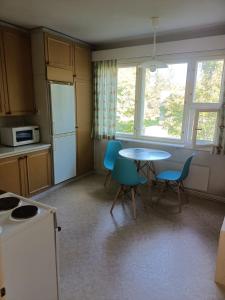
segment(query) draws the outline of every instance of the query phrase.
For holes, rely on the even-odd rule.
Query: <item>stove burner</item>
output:
[[[15,219],[28,219],[33,217],[37,214],[38,210],[38,207],[33,205],[23,205],[25,206],[21,206],[13,210],[11,214],[11,217]]]
[[[17,207],[20,201],[20,199],[15,197],[3,197],[1,198],[0,199],[0,212],[3,211],[5,211],[13,209],[13,208]]]

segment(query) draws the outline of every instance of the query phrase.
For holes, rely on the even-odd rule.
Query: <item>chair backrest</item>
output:
[[[130,186],[135,185],[137,185],[139,182],[139,174],[138,174],[136,165],[133,160],[131,160],[123,158],[118,158],[116,161],[114,168],[112,172],[112,178],[114,179],[121,184]]]
[[[193,158],[195,155],[195,153],[191,153],[193,154],[188,158],[187,159],[185,162],[181,173],[180,180],[182,180],[186,179],[189,173],[191,162]]]
[[[114,165],[118,156],[118,152],[122,149],[122,143],[120,141],[110,140],[112,141],[108,141],[105,153],[104,160],[104,165],[106,168],[108,162]]]

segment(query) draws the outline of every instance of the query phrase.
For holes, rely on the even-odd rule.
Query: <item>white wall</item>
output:
[[[225,156],[221,156],[213,155],[206,151],[196,151],[197,156],[194,158],[189,178],[185,183],[187,187],[208,193],[213,195],[225,197]],[[162,43],[157,45],[157,51],[158,55],[187,55],[189,56],[198,54],[199,52],[218,51],[221,53],[225,53],[225,35],[200,38],[171,42]],[[190,149],[186,149],[178,147],[165,145],[158,145],[144,142],[126,141],[122,141],[124,147],[136,147],[155,148],[168,151],[172,154],[170,159],[156,163],[156,169],[161,170],[169,168],[176,169],[181,168],[184,161],[193,151]],[[137,46],[114,49],[95,51],[92,56],[93,61],[112,59],[124,60],[129,59],[140,59],[150,55],[152,49],[152,45],[144,45],[142,46]],[[102,162],[103,162],[106,141],[95,141],[95,169],[99,172],[103,172],[104,170]]]

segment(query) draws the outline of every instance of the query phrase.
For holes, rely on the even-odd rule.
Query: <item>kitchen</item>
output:
[[[0,6],[0,300],[136,300],[225,299],[225,186],[224,182],[225,168],[225,2],[220,0],[162,1],[100,1],[2,0]]]
[[[0,27],[0,174],[0,190],[11,193],[3,193],[0,197],[1,216],[0,221],[1,240],[0,245],[0,299],[7,299],[39,299],[38,291],[42,290],[46,298],[54,300],[59,298],[58,279],[58,232],[60,228],[57,223],[56,212],[54,208],[27,199],[47,190],[57,184],[62,185],[76,177],[82,176],[93,170],[93,143],[91,137],[92,102],[91,95],[91,51],[89,45],[43,28],[30,31],[6,24],[1,22]],[[32,242],[26,247],[28,240]]]

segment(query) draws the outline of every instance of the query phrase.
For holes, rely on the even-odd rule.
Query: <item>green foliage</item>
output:
[[[199,117],[199,119],[198,128],[202,129],[201,130],[197,131],[197,141],[213,141],[217,114],[216,112],[200,112]]]
[[[119,81],[117,92],[117,113],[116,120],[117,118],[116,127],[116,131],[118,132],[129,133],[133,133],[134,131],[134,124],[135,102],[135,89],[136,73],[136,69],[135,67],[132,67],[128,68],[123,68],[119,69],[118,76],[118,83]]]
[[[117,132],[125,133],[129,134],[134,132],[134,122],[132,120],[128,121],[123,121],[125,122],[118,120],[117,121]]]
[[[165,103],[165,118],[163,126],[165,128],[168,130],[169,135],[179,138],[181,135],[183,116],[183,106],[184,100],[183,96],[181,96],[177,94],[171,94],[167,99]]]
[[[221,60],[215,60],[211,61],[204,61],[199,63],[198,65],[197,80],[195,92],[195,101],[199,103],[214,103],[219,102],[220,91],[221,87],[221,80],[223,65],[223,61]]]

